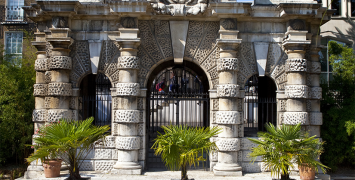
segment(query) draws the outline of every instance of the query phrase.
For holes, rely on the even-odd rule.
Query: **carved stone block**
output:
[[[95,151],[95,157],[93,158],[98,159],[112,159],[112,149],[108,149],[96,148]]]
[[[82,105],[81,100],[82,102],[82,97],[71,97],[70,102],[70,109],[75,109],[80,110],[82,109]]]
[[[241,116],[239,112],[237,111],[217,111],[216,114],[216,123],[219,124],[240,124],[241,122]]]
[[[48,69],[48,59],[46,58],[44,59],[36,59],[35,64],[35,70],[38,71],[47,71]]]
[[[113,148],[117,147],[115,145],[116,136],[106,136],[105,139],[105,141],[100,140],[95,142],[95,147],[98,148]]]
[[[117,160],[118,158],[118,154],[117,149],[111,149],[112,151],[112,159]]]
[[[52,56],[51,58],[50,56],[48,68],[51,70],[58,69],[66,69],[71,70],[72,68],[72,61],[71,57],[67,56]]]
[[[239,125],[238,126],[238,137],[244,137],[244,128],[243,124]]]
[[[210,111],[210,113],[211,123],[216,124],[216,111]]]
[[[322,113],[320,112],[311,112],[309,113],[310,123],[312,125],[321,125],[323,124],[323,120]]]
[[[294,125],[301,123],[301,125],[309,125],[309,121],[308,114],[307,112],[285,112],[284,115],[283,124]]]
[[[96,160],[95,163],[95,171],[111,171],[113,168],[113,164],[114,166],[116,162],[114,161],[100,161]]]
[[[140,121],[140,111],[138,110],[114,110],[114,122],[117,123],[139,123]]]
[[[34,109],[36,110],[33,110],[32,117],[32,121],[35,122],[45,122],[47,119],[47,111],[46,109],[42,109],[38,110]]]
[[[48,86],[48,95],[55,96],[71,96],[72,94],[72,84],[70,83],[49,83]]]
[[[47,111],[48,113],[48,122],[57,122],[61,119],[72,119],[72,114],[73,114],[71,110],[63,109],[51,109]]]
[[[308,73],[319,74],[321,73],[321,63],[319,62],[312,61],[308,61]]]
[[[81,165],[80,167],[80,171],[93,171],[95,170],[94,161],[95,160],[84,160]]]
[[[128,150],[136,150],[140,149],[140,139],[142,138],[138,137],[125,137],[119,136],[117,137],[116,138],[116,147],[117,149]]]
[[[116,96],[139,96],[139,92],[140,86],[139,88],[139,83],[117,83],[116,86]]]
[[[212,99],[213,109],[214,110],[219,110],[219,99]]]
[[[210,161],[218,162],[216,161],[218,161],[218,151],[212,151],[210,154]]]
[[[46,83],[50,83],[51,81],[51,71],[46,71],[45,74],[45,81]]]
[[[287,107],[286,99],[278,99],[279,109],[279,111],[286,111]]]
[[[118,59],[118,68],[121,69],[139,69],[139,58],[136,56],[120,56]]]
[[[285,94],[287,98],[308,98],[308,86],[304,85],[286,85],[285,88]]]
[[[139,110],[143,110],[144,108],[144,98],[138,98],[137,101],[137,109]]]
[[[217,96],[220,97],[238,97],[239,95],[239,85],[233,84],[226,84],[222,85],[217,85]]]
[[[245,138],[241,138],[241,149],[244,150],[251,150],[251,148],[255,147],[259,146],[258,145],[250,141],[249,139]]]
[[[240,149],[240,139],[236,138],[217,138],[217,140],[216,144],[219,149],[219,151],[239,151]]]
[[[218,58],[217,65],[217,71],[234,71],[238,70],[238,59],[236,58],[220,58],[219,60]]]
[[[144,126],[145,128],[144,124],[138,124],[138,135],[141,136],[145,135]]]
[[[145,160],[145,151],[147,150],[143,149],[140,149],[138,152],[138,160]]]
[[[322,88],[320,87],[311,87],[309,92],[309,98],[312,99],[321,99],[322,97]]]
[[[296,71],[301,72],[306,72],[307,70],[307,63],[306,59],[288,59],[286,62],[286,72],[292,72]]]
[[[46,84],[34,84],[34,91],[33,95],[36,96],[46,96],[48,92],[48,85]]]

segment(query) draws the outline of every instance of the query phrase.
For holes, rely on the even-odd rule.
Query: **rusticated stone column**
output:
[[[48,85],[48,95],[45,100],[48,108],[47,115],[48,113],[47,122],[56,122],[62,118],[69,119],[73,118],[72,112],[69,108],[70,101],[72,94],[72,85],[69,81],[69,77],[72,66],[72,61],[69,55],[69,46],[73,43],[73,39],[69,37],[70,30],[67,25],[67,18],[61,17],[52,17],[52,28],[48,28],[51,32],[50,36],[46,37],[46,40],[53,46],[52,51],[48,60],[48,68],[50,71],[50,82]]]
[[[238,152],[240,149],[240,138],[238,138],[238,128],[242,121],[242,112],[238,111],[238,103],[241,102],[236,99],[240,96],[239,87],[237,81],[238,60],[236,57],[238,45],[242,42],[237,37],[238,33],[235,19],[222,19],[220,23],[220,32],[219,30],[220,37],[217,41],[217,43],[220,48],[220,57],[217,62],[217,69],[219,73],[219,84],[217,87],[217,96],[219,99],[219,109],[215,114],[216,118],[216,122],[223,130],[216,139],[216,143],[219,149],[218,156],[218,162],[213,170],[215,175],[220,176],[242,176],[242,168],[238,163]]]
[[[118,68],[120,69],[119,76],[119,83],[115,84],[116,91],[114,99],[117,103],[114,112],[114,121],[113,123],[117,128],[116,146],[118,154],[118,161],[113,167],[112,173],[121,174],[141,174],[142,167],[138,162],[139,153],[138,152],[142,145],[142,138],[138,136],[138,123],[142,121],[142,116],[141,111],[138,110],[137,105],[137,97],[140,91],[139,83],[137,83],[138,69],[138,64],[139,60],[137,56],[137,49],[140,43],[140,38],[138,38],[138,34],[139,30],[136,26],[137,22],[137,18],[126,18],[122,25],[127,28],[119,28],[120,34],[120,38],[115,39],[120,45],[121,55],[118,60]],[[126,24],[130,24],[130,27],[126,26]],[[128,20],[130,23],[127,23]]]
[[[303,20],[296,19],[294,20],[290,20],[289,25],[288,31],[286,33],[287,38],[284,40],[283,44],[286,50],[288,57],[286,64],[287,82],[285,88],[285,95],[287,99],[286,104],[287,109],[284,114],[282,124],[296,125],[296,124],[300,123],[303,125],[309,125],[309,115],[306,109],[306,99],[308,98],[309,88],[307,85],[306,76],[307,78],[307,61],[305,58],[305,47],[310,44],[310,40],[307,40],[306,36],[308,32],[304,30],[305,28],[305,24]]]

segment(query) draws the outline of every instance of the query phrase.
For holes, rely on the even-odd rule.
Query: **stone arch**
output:
[[[277,90],[284,90],[285,85],[287,80],[287,78],[285,70],[285,64],[288,57],[286,53],[283,48],[281,43],[270,43],[268,53],[265,75],[271,77],[269,78],[273,79],[277,87]]]
[[[118,63],[118,58],[120,55],[119,46],[117,42],[112,40],[104,40],[102,43],[101,50],[98,67],[98,73],[102,73],[103,74],[109,78],[112,84],[113,88],[117,82],[118,84],[119,78],[119,71],[117,63]]]
[[[70,48],[71,52],[70,51],[70,56],[72,60],[72,66],[73,68],[70,74],[70,79],[73,88],[77,88],[80,87],[80,84],[83,78],[89,74],[93,73],[92,72],[90,57],[89,45],[88,41],[84,40],[86,41],[76,41],[72,44]]]

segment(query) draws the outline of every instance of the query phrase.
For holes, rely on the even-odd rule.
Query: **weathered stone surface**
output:
[[[140,118],[140,111],[138,110],[114,110],[114,121],[112,122],[119,123],[139,123],[141,119]]]
[[[288,59],[286,62],[286,71],[289,72],[306,72],[307,70],[307,63],[306,59]]]
[[[65,56],[52,56],[51,58],[50,56],[48,68],[51,70],[58,69],[66,69],[71,70],[72,68],[72,62],[71,57]]]
[[[125,137],[120,136],[116,137],[116,147],[117,149],[128,150],[136,150],[140,149],[140,138],[138,137]]]
[[[238,97],[239,95],[239,85],[233,84],[226,84],[222,85],[217,85],[217,96],[220,97]]]
[[[299,124],[297,123],[301,123],[301,125],[308,125],[309,123],[308,113],[306,112],[285,112],[284,115],[283,124],[294,125]]]
[[[309,94],[308,89],[309,89],[308,86],[304,85],[286,85],[285,88],[285,94],[287,98],[308,98],[308,92]]]
[[[217,138],[216,144],[219,149],[219,151],[236,151],[240,150],[240,139],[236,138]]]
[[[71,96],[72,94],[72,87],[71,83],[49,83],[48,86],[48,95],[55,96]]]
[[[114,95],[119,96],[138,96],[140,91],[139,92],[140,85],[139,87],[139,83],[117,83],[116,86],[116,94]]]
[[[72,114],[73,116],[72,110],[64,109],[51,109],[47,111],[48,113],[48,122],[57,122],[61,119],[72,119]]]
[[[241,117],[242,119],[241,113],[240,113],[237,111],[217,111],[216,114],[216,123],[219,124],[240,124],[242,120]]]
[[[319,101],[322,97],[322,88],[320,87],[312,87],[310,88],[309,89],[309,98],[312,99],[319,99]]]
[[[139,58],[136,56],[120,56],[118,59],[118,68],[121,69],[139,69]]]
[[[113,165],[117,162],[115,161],[111,161],[95,160],[95,171],[111,171],[113,169]]]
[[[234,71],[238,70],[238,59],[236,58],[220,58],[219,60],[218,58],[217,65],[217,70],[220,71]]]
[[[34,84],[34,91],[33,95],[36,96],[46,96],[48,92],[48,85],[46,84]]]
[[[47,71],[48,69],[48,59],[46,58],[42,59],[36,59],[35,64],[35,70],[38,71]]]
[[[42,109],[38,110],[34,109],[36,110],[33,110],[32,119],[32,121],[37,122],[45,122],[47,119],[47,111],[46,109]]]

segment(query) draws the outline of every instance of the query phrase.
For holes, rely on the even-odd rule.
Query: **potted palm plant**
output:
[[[320,155],[322,151],[322,145],[315,136],[309,137],[308,133],[302,132],[300,124],[294,125],[282,125],[277,128],[270,123],[266,125],[267,132],[259,132],[258,135],[259,139],[247,138],[251,141],[259,145],[251,149],[253,151],[248,155],[253,158],[251,162],[254,162],[258,156],[262,156],[263,161],[267,169],[270,169],[272,177],[273,176],[277,175],[278,179],[281,174],[281,180],[290,180],[289,175],[290,169],[294,169],[294,162],[299,165],[303,164],[312,169],[316,169],[321,168],[324,172],[327,167],[315,159]]]
[[[187,172],[187,168],[197,164],[198,165],[200,161],[206,161],[203,157],[203,152],[209,153],[209,152],[218,150],[218,149],[215,143],[210,141],[210,138],[220,133],[221,129],[217,127],[211,128],[180,126],[161,126],[164,130],[164,134],[159,134],[155,140],[154,144],[151,148],[155,150],[155,155],[161,155],[162,159],[165,163],[169,170],[175,171],[181,169],[181,180],[188,180]]]
[[[51,124],[50,126],[45,126],[39,131],[43,133],[41,136],[34,138],[34,142],[38,147],[32,155],[26,159],[29,163],[38,159],[45,160],[45,157],[47,157],[53,152],[69,165],[69,180],[80,179],[79,169],[83,161],[78,159],[85,159],[85,158],[93,148],[96,141],[104,139],[106,135],[104,134],[111,128],[108,126],[96,126],[92,125],[94,118],[90,118],[82,121],[69,120],[61,119],[59,122]]]

